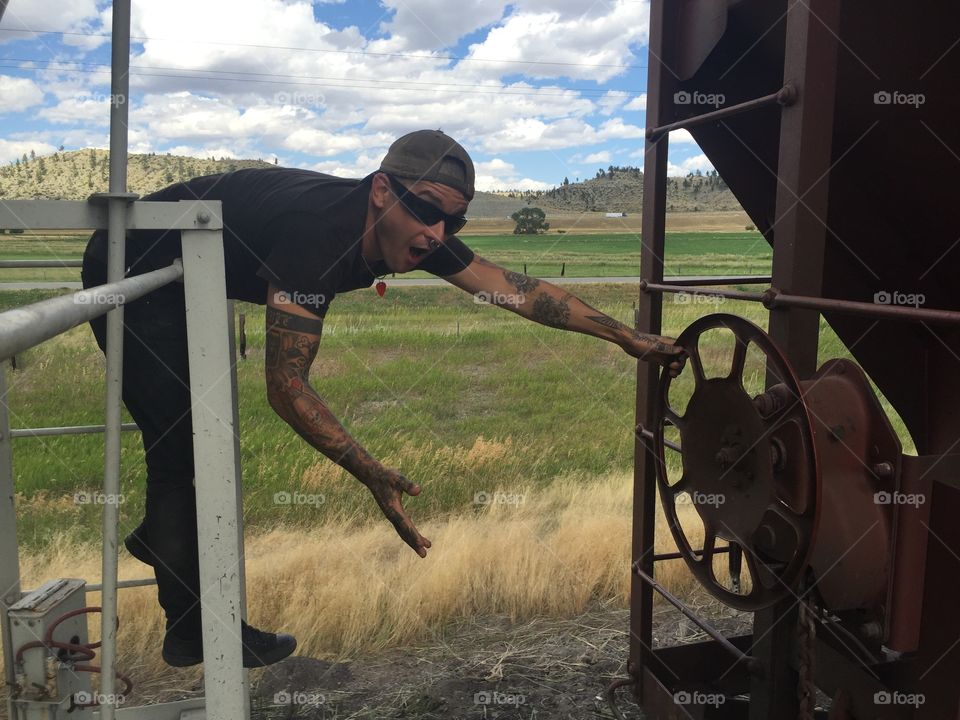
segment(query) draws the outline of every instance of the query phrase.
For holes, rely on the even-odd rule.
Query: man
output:
[[[667,365],[674,374],[681,368],[683,351],[664,338],[639,334],[549,283],[498,267],[473,253],[455,234],[467,223],[464,215],[474,194],[474,166],[465,149],[440,131],[421,130],[404,136],[391,145],[378,171],[358,181],[287,168],[248,169],[177,183],[144,199],[163,201],[206,199],[222,201],[227,294],[232,298],[266,305],[265,376],[270,406],[308,443],[350,472],[367,487],[402,539],[423,558],[432,544],[420,534],[402,506],[402,494],[418,495],[422,488],[369,454],[344,428],[309,383],[309,369],[317,353],[326,312],[335,294],[370,286],[378,276],[421,269],[442,277],[467,292],[520,301],[504,307],[541,324],[588,334],[619,344],[630,355]],[[155,567],[159,601],[168,619],[162,654],[168,665],[185,666],[202,662],[195,498],[183,289],[173,284],[127,306],[125,313],[123,400],[142,432],[147,468],[146,518],[124,543],[133,555]],[[127,239],[128,276],[167,266],[181,254],[180,232],[131,232]],[[297,643],[291,636],[263,632],[243,623],[244,666],[255,667],[273,663],[292,653]],[[93,235],[84,257],[84,287],[105,283],[106,240],[103,232]],[[105,318],[91,323],[100,348],[105,346]]]

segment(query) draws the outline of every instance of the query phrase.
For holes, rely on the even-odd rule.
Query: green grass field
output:
[[[475,493],[545,486],[562,476],[584,481],[632,467],[636,363],[616,346],[585,336],[542,327],[494,307],[475,304],[470,296],[449,287],[391,288],[382,300],[370,289],[338,296],[329,314],[321,349],[312,371],[312,383],[344,423],[373,454],[424,486],[424,494],[408,502],[418,521],[472,509]],[[268,408],[263,381],[263,308],[240,304],[237,309],[247,314],[248,358],[238,365],[246,521],[253,531],[281,525],[312,526],[327,519],[362,521],[380,514],[360,484],[306,445]],[[74,493],[97,490],[102,480],[102,436],[15,439],[14,462],[21,537],[27,546],[41,548],[60,532],[84,541],[99,537],[99,506],[74,503]],[[12,427],[96,424],[103,418],[103,360],[86,325],[18,356],[18,370],[7,374]],[[122,530],[136,526],[143,508],[144,479],[138,434],[124,436]],[[666,302],[664,333],[676,335],[698,316],[720,310],[764,322],[765,310],[756,304],[727,301],[720,306]],[[571,286],[576,295],[630,325],[637,290],[633,284]],[[276,505],[274,494],[296,492],[323,496],[323,502],[296,506]],[[49,292],[0,292],[0,310],[39,299]],[[821,335],[821,359],[848,355],[826,324]]]
[[[640,238],[634,234],[587,235],[546,234],[538,236],[464,236],[464,241],[482,256],[518,272],[526,265],[529,274],[542,277],[557,277],[565,265],[564,274],[569,277],[612,276],[638,276],[640,257]],[[665,275],[734,274],[765,274],[769,272],[772,255],[770,247],[757,232],[735,233],[668,233],[666,242]],[[80,259],[86,241],[84,236],[56,236],[0,235],[0,259]],[[20,282],[78,280],[79,272],[75,269],[0,270],[0,282]],[[428,277],[427,273],[417,272],[404,277]]]

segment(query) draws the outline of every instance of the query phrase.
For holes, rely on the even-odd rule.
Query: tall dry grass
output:
[[[283,527],[249,537],[246,544],[248,616],[257,627],[294,633],[299,641],[298,655],[341,659],[365,651],[437,639],[451,621],[477,614],[500,613],[519,620],[536,616],[571,617],[597,601],[613,607],[626,607],[629,598],[632,478],[621,474],[602,478],[562,477],[545,488],[510,489],[509,495],[490,495],[495,501],[470,511],[423,524],[420,529],[434,544],[427,558],[421,560],[401,542],[387,523],[331,522],[310,531]],[[148,687],[170,682],[193,683],[197,672],[170,673],[159,657],[163,623],[153,587],[121,590],[118,665]],[[99,583],[100,563],[98,547],[53,543],[54,552],[21,558],[25,588],[55,577],[79,577]],[[695,583],[681,560],[657,564],[658,579],[679,596],[687,594]],[[120,566],[121,578],[143,577],[147,568],[123,553]],[[657,550],[671,550],[675,547],[661,515],[658,521]],[[89,605],[99,604],[99,593],[90,593]],[[98,619],[91,624],[91,636],[97,636]],[[695,513],[691,506],[681,507],[685,513]]]

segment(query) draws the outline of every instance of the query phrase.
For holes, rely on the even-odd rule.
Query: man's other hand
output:
[[[380,471],[374,473],[372,477],[366,479],[364,483],[372,493],[382,512],[393,525],[400,537],[422,558],[426,557],[427,549],[431,547],[431,541],[420,535],[412,521],[403,508],[402,499],[404,493],[413,496],[419,495],[422,487],[410,481],[399,472],[390,468],[383,467]]]
[[[666,368],[671,377],[675,377],[682,371],[686,358],[686,352],[682,347],[675,345],[674,339],[662,336],[644,334],[636,331],[632,331],[622,345],[623,349],[632,356],[641,360],[656,362]]]

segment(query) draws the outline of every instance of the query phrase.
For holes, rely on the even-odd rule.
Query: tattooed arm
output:
[[[678,374],[683,365],[683,350],[673,344],[672,339],[660,336],[643,334],[595,309],[572,294],[548,282],[503,268],[477,255],[467,269],[447,278],[452,284],[489,302],[545,325],[591,335],[619,345],[629,354],[639,359],[655,361],[667,367],[672,374]]]
[[[402,494],[418,495],[422,489],[397,471],[386,467],[374,458],[348,433],[309,383],[309,369],[318,351],[323,323],[321,318],[286,300],[286,295],[271,286],[267,292],[265,370],[268,399],[272,408],[308,443],[352,474],[370,490],[383,513],[391,522],[402,539],[424,558],[431,543],[419,533],[402,506]]]

